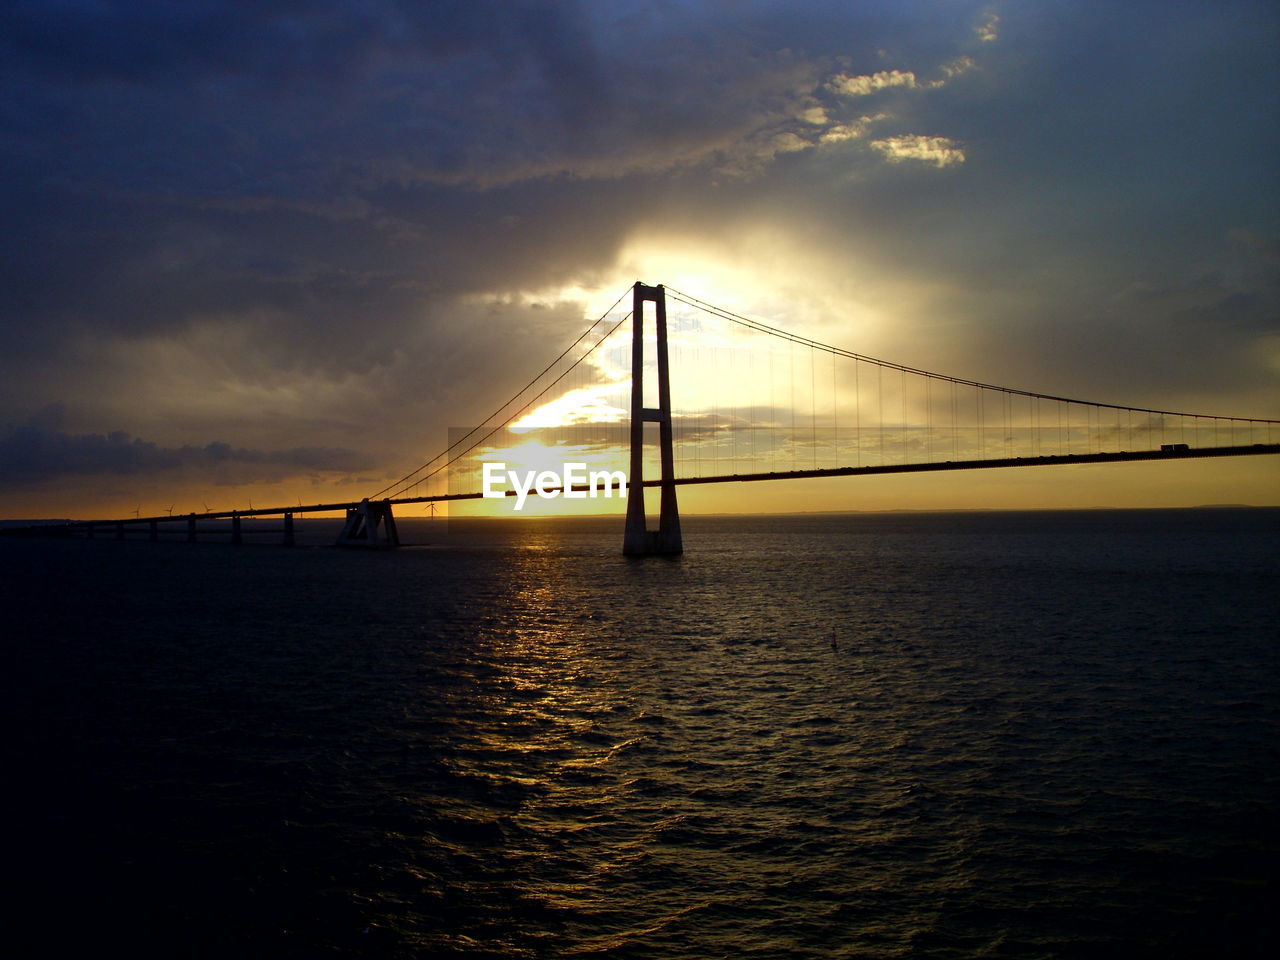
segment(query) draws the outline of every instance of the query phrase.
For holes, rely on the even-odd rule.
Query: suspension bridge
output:
[[[56,529],[73,535],[156,538],[171,531],[191,542],[217,535],[239,544],[250,534],[275,536],[292,545],[297,515],[342,512],[346,519],[337,544],[379,548],[399,545],[395,507],[481,499],[489,494],[481,480],[484,464],[500,461],[539,467],[571,461],[602,470],[624,468],[628,495],[622,551],[628,555],[677,554],[683,551],[676,491],[681,485],[737,483],[806,478],[1272,454],[1280,453],[1280,420],[1181,412],[1077,399],[975,381],[876,359],[740,315],[668,287],[636,283],[556,358],[475,428],[450,430],[449,444],[435,456],[361,500],[73,522]],[[593,492],[584,485],[541,488],[544,495]],[[645,490],[657,491],[656,527],[650,527]],[[243,519],[279,517],[280,527],[245,526]]]

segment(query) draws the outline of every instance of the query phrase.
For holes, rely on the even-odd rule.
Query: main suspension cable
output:
[[[1181,412],[1075,399],[996,385],[964,378],[951,376],[878,359],[783,330],[732,312],[666,286],[665,291],[674,299],[687,305],[755,331],[777,337],[847,358],[867,362],[881,367],[967,386],[996,391],[1006,394],[1070,404],[1168,416],[1209,418],[1213,415]],[[1218,419],[1257,423],[1280,423],[1280,421],[1262,418],[1214,417]]]

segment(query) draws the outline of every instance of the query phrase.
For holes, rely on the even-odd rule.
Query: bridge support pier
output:
[[[670,401],[670,384],[667,340],[665,291],[662,285],[651,287],[637,282],[633,289],[633,332],[630,449],[630,468],[628,478],[628,507],[623,549],[624,556],[680,555],[683,550],[674,479],[673,436]],[[644,427],[645,422],[658,422],[661,472],[659,526],[656,531],[648,530],[643,487]],[[644,369],[644,303],[653,301],[656,338],[658,389],[658,407],[644,407],[643,373]]]
[[[391,548],[399,546],[399,540],[390,500],[372,502],[365,498],[355,507],[347,510],[346,523],[336,542],[336,546],[375,548]]]
[[[195,514],[190,514],[187,519],[187,524],[186,543],[197,543],[197,531]]]
[[[283,538],[282,542],[284,546],[291,547],[295,545],[294,522],[294,514],[287,511],[284,515]]]

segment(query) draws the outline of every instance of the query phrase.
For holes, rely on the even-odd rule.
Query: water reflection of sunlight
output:
[[[568,566],[577,560],[562,553],[563,539],[532,530],[522,535],[519,546],[526,548],[513,566],[509,605],[504,612],[506,640],[499,663],[513,696],[498,706],[504,719],[501,729],[508,734],[525,731],[507,746],[553,762],[539,765],[545,797],[531,816],[555,819],[575,809],[597,805],[611,786],[594,778],[564,777],[566,770],[585,765],[594,767],[606,763],[622,746],[602,728],[617,716],[620,705],[616,672],[618,657],[600,644],[598,612],[576,602],[572,585],[579,574]]]

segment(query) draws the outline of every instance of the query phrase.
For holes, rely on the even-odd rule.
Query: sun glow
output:
[[[542,404],[520,418],[509,427],[512,433],[520,434],[539,429],[588,424],[605,424],[620,423],[628,417],[628,411],[617,405],[617,397],[620,391],[626,389],[626,382],[615,381],[607,383],[571,389],[562,395]]]

